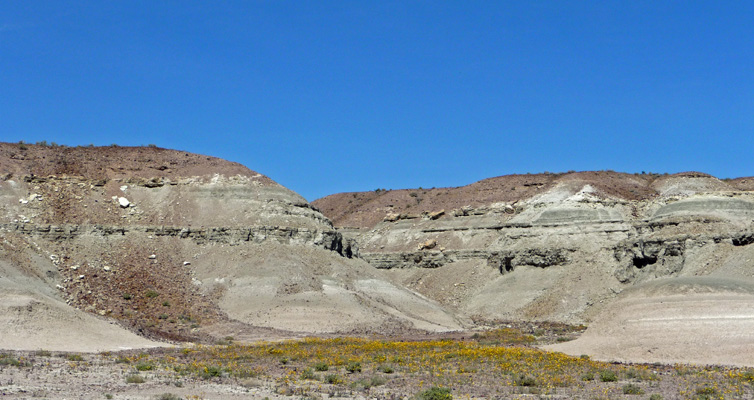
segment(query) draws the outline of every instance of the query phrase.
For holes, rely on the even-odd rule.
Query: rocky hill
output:
[[[151,147],[68,147],[2,143],[0,147],[0,318],[0,347],[17,348],[107,349],[154,344],[145,339],[211,341],[231,335],[237,339],[288,336],[303,332],[354,332],[397,329],[455,330],[460,328],[460,321],[437,304],[388,281],[383,274],[355,257],[358,249],[335,230],[329,220],[297,194],[243,166],[211,157]]]
[[[556,174],[516,175],[491,178],[459,188],[417,189],[335,194],[313,202],[345,236],[359,243],[360,257],[389,274],[394,279],[476,322],[494,320],[544,320],[595,325],[583,338],[591,343],[556,349],[613,358],[620,357],[637,359],[637,354],[655,345],[655,357],[664,351],[664,359],[688,360],[689,346],[673,349],[672,340],[693,330],[702,341],[713,337],[726,341],[709,347],[729,350],[716,358],[741,361],[740,343],[754,342],[752,333],[753,312],[714,315],[713,309],[724,309],[730,298],[727,285],[717,283],[733,281],[748,289],[736,289],[734,298],[741,304],[753,304],[754,244],[754,178],[722,180],[703,173],[691,172],[671,175],[631,174],[603,171]],[[658,320],[639,318],[627,308],[611,304],[635,304],[622,299],[628,295],[648,311],[668,302],[667,296],[640,295],[645,284],[673,287],[672,294],[680,296],[673,311],[665,310],[662,319],[675,314],[658,329]],[[635,342],[638,337],[659,339],[653,344],[637,345],[633,351],[618,353],[619,343]],[[715,328],[699,329],[708,318],[716,318]],[[631,325],[631,338],[620,338],[624,325]],[[749,364],[754,363],[754,354],[746,355]],[[715,307],[701,307],[710,302],[717,302]],[[677,285],[675,279],[684,279],[685,285]],[[664,340],[657,336],[659,331],[668,336]]]
[[[556,350],[608,359],[754,364],[754,354],[740,347],[754,348],[754,194],[754,178],[722,180],[698,171],[671,175],[617,173],[609,171],[501,176],[457,188],[392,190],[336,194],[310,203],[267,177],[238,164],[206,156],[152,147],[71,147],[0,143],[0,348],[87,351],[165,345],[165,341],[214,342],[230,336],[242,341],[316,334],[406,333],[455,331],[512,320],[564,322],[591,326],[579,340],[552,346]]]

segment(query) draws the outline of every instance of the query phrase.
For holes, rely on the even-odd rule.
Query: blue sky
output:
[[[529,172],[609,169],[628,172],[676,172],[696,170],[722,177],[754,176],[754,3],[745,1],[373,1],[15,1],[0,2],[0,141],[46,141],[69,145],[155,145],[216,156],[242,163],[313,200],[331,193],[391,188],[460,186],[492,176]]]

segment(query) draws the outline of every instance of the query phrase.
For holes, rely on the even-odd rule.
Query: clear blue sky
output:
[[[216,156],[242,163],[313,200],[334,192],[464,185],[487,177],[528,172],[609,169],[628,172],[674,172],[698,170],[720,177],[754,176],[754,1],[228,1],[55,1],[5,1],[0,4],[0,141],[46,141],[69,145],[155,145]]]

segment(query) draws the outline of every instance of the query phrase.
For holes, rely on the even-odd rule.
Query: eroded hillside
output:
[[[611,332],[598,349],[583,344],[578,351],[613,357],[605,343],[612,343],[615,351],[625,341],[616,336],[620,324],[633,324],[633,337],[649,337],[658,331],[654,319],[637,319],[635,314],[617,317],[615,307],[604,309],[615,301],[631,295],[626,289],[652,284],[672,284],[673,279],[714,278],[681,288],[706,287],[700,295],[681,297],[690,301],[678,306],[678,319],[667,323],[661,330],[671,336],[659,347],[670,345],[673,335],[684,335],[697,319],[711,318],[709,311],[702,311],[697,305],[707,301],[723,301],[725,288],[709,283],[730,280],[751,286],[754,273],[754,179],[746,178],[723,181],[706,174],[693,172],[671,175],[626,174],[605,171],[558,174],[516,175],[488,179],[460,188],[420,189],[336,194],[313,202],[346,236],[358,242],[361,257],[375,267],[386,270],[396,280],[459,313],[475,320],[544,320],[574,323],[596,323],[600,332]],[[747,326],[754,314],[721,316],[717,326],[729,326],[729,332],[750,332]],[[724,348],[735,349],[737,343],[754,342],[751,333],[728,338]],[[667,350],[665,359],[684,360],[689,348]],[[749,291],[739,291],[746,304],[753,300]],[[613,323],[608,329],[602,322],[607,315]],[[651,297],[646,301],[661,303],[664,297]],[[729,356],[742,352],[730,349]],[[585,338],[596,336],[588,330]],[[715,336],[714,331],[700,337]]]
[[[45,326],[40,316],[53,310],[60,319],[83,316],[88,322],[74,325],[73,335],[85,340],[91,335],[91,349],[134,345],[94,340],[97,326],[114,322],[148,339],[211,340],[230,335],[238,339],[292,335],[302,332],[344,332],[383,329],[459,329],[460,321],[437,304],[389,282],[382,274],[355,257],[358,249],[333,228],[330,221],[298,195],[266,177],[240,165],[210,157],[159,148],[97,147],[59,147],[18,144],[0,144],[0,231],[4,276],[0,279],[1,317],[6,319],[0,346],[18,347],[18,342],[34,348],[51,348],[48,337],[56,335]]]

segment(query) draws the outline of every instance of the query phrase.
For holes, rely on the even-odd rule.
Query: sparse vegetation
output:
[[[549,353],[531,347],[530,343],[520,343],[520,336],[509,330],[504,336],[517,344],[493,343],[480,335],[473,339],[457,340],[392,341],[352,338],[308,339],[250,345],[196,346],[191,348],[151,350],[147,352],[100,353],[98,365],[104,365],[109,361],[113,368],[132,372],[119,378],[130,384],[144,383],[147,379],[166,388],[182,385],[181,380],[210,380],[216,385],[239,384],[245,387],[265,386],[301,398],[340,397],[358,392],[368,396],[375,394],[370,389],[379,386],[386,396],[422,398],[451,398],[446,396],[481,398],[507,398],[520,394],[547,396],[551,395],[598,398],[640,397],[645,391],[654,391],[648,399],[676,398],[705,399],[734,398],[749,398],[753,393],[754,370],[719,367],[608,364],[580,357],[572,357],[559,353]],[[91,363],[67,361],[72,354],[65,354],[61,357],[39,359],[38,362],[63,362],[64,368],[83,372],[93,367]],[[8,366],[24,367],[29,362],[21,354],[0,354],[0,371]],[[330,371],[321,375],[315,372],[315,367],[321,371]],[[671,380],[659,386],[653,382]]]
[[[316,362],[318,363],[314,364],[314,369],[317,371],[328,371],[329,369],[329,367],[327,363],[325,362]]]
[[[157,400],[181,400],[181,397],[177,395],[170,393],[164,393],[153,397]]]
[[[376,369],[379,369],[377,370],[386,374],[390,374],[394,373],[394,369],[389,365],[381,365]]]
[[[602,382],[615,382],[619,379],[618,378],[615,372],[611,370],[603,370],[599,372],[600,380]]]
[[[201,377],[205,379],[210,379],[216,377],[220,377],[222,374],[222,368],[217,366],[205,366],[201,374]]]
[[[696,396],[693,398],[696,400],[710,400],[718,398],[718,391],[716,388],[709,386],[703,386],[698,388],[697,388],[695,392]]]
[[[142,362],[143,363],[139,363],[135,366],[136,370],[141,371],[150,371],[154,369],[154,365],[150,363],[146,363]]]
[[[26,365],[23,361],[19,359],[8,354],[0,354],[0,366],[8,366],[21,367]]]
[[[418,400],[452,400],[453,398],[451,391],[447,388],[439,387],[435,386],[425,391],[420,393],[417,397]]]
[[[642,389],[637,385],[632,383],[630,383],[623,386],[622,389],[623,394],[637,395],[642,394],[644,393]]]
[[[350,373],[355,373],[362,372],[361,362],[351,362],[346,366],[346,370]]]
[[[316,380],[317,378],[312,369],[311,368],[307,368],[302,371],[302,372],[300,376],[301,379],[306,380]]]
[[[145,382],[145,380],[141,375],[137,374],[131,374],[126,377],[126,383],[133,384],[140,384]]]
[[[533,377],[529,375],[521,374],[519,375],[515,375],[513,380],[515,385],[517,386],[532,387],[537,386],[537,383],[534,377]]]

